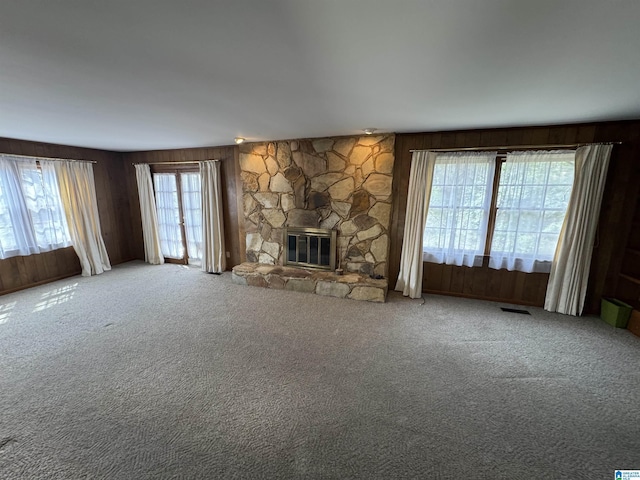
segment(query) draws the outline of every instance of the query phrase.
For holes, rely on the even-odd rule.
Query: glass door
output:
[[[185,235],[188,263],[196,264],[200,264],[202,259],[202,217],[201,200],[200,177],[200,173],[181,173],[179,177],[180,178],[183,222]]]
[[[199,264],[202,257],[202,226],[200,196],[200,174],[196,172],[188,172],[184,173],[154,173],[153,175],[159,232],[162,254],[168,262]]]

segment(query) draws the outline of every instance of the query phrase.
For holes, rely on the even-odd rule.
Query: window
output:
[[[0,258],[6,258],[14,252],[18,251],[18,245],[14,231],[12,214],[13,212],[9,203],[9,188],[0,176]]]
[[[40,169],[30,167],[23,164],[20,168],[21,178],[25,201],[32,222],[36,243],[41,251],[47,251],[68,246],[71,244],[66,218],[63,209],[59,192],[57,178],[52,168],[44,167]]]
[[[480,266],[482,263],[491,201],[492,185],[495,167],[495,153],[457,153],[438,155],[435,163],[428,214],[423,239],[423,260],[438,263],[472,266]]]
[[[550,272],[550,263],[553,259],[572,188],[574,173],[575,152],[541,153],[530,153],[518,152],[507,155],[506,161],[502,166],[498,191],[496,219],[491,248],[489,267],[497,269],[503,268],[527,272],[540,271]]]
[[[510,152],[503,161],[495,153],[471,155],[467,153],[455,155],[449,154],[438,155],[435,164],[423,244],[423,260],[455,265],[480,266],[485,257],[489,256],[489,268],[530,272],[549,272],[564,219],[573,183],[575,151],[541,152]]]
[[[0,156],[0,259],[21,255],[28,255],[65,247],[71,245],[70,237],[59,193],[57,178],[53,169],[47,162],[43,162],[43,168],[39,169],[35,159],[22,158],[7,156]]]

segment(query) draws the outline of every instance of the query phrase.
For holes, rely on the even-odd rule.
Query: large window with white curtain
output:
[[[573,183],[575,151],[526,151],[510,153],[500,159],[495,153],[438,153],[434,167],[433,180],[423,240],[423,260],[452,265],[479,266],[487,259],[489,268],[534,272],[549,272],[564,219]]]
[[[549,272],[566,212],[574,177],[575,152],[515,152],[507,154],[506,161],[502,166],[498,190],[497,207],[490,254],[489,267],[496,269],[517,270],[527,272]]]
[[[423,239],[423,260],[456,265],[477,266],[482,264],[491,199],[491,187],[495,166],[495,155],[483,153],[451,153],[438,156],[435,163],[428,214]]]
[[[0,258],[39,253],[70,246],[71,240],[60,196],[57,177],[53,168],[42,168],[34,158],[28,158],[0,155]]]

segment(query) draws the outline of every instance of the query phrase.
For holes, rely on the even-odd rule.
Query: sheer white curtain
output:
[[[5,156],[0,156],[0,259],[20,255],[29,255],[39,252],[27,205],[22,191],[20,170],[18,166],[18,160]],[[33,163],[35,169],[35,159]]]
[[[574,175],[575,151],[525,151],[508,153],[505,162],[502,166],[498,191],[496,219],[491,248],[489,266],[495,269],[515,270],[525,272],[549,272],[572,188]]]
[[[35,170],[32,166],[22,172],[23,184],[27,206],[32,219],[36,240],[41,251],[47,251],[72,245],[70,234],[60,195],[59,182],[53,166],[53,161],[40,160],[41,171]]]
[[[177,187],[176,174],[168,173],[154,173],[153,178],[158,220],[158,228],[162,253],[165,257],[177,259],[182,259],[184,256],[184,251],[180,221],[180,214]]]
[[[423,260],[423,238],[433,176],[435,162],[437,154],[433,152],[423,151],[417,151],[413,153],[410,172],[401,257],[399,273],[395,289],[412,298],[420,298],[422,294]]]
[[[164,259],[161,250],[160,239],[158,229],[158,222],[150,168],[148,164],[136,164],[135,166],[143,231],[143,236],[145,255],[145,261],[151,264],[164,264]]]
[[[495,168],[496,152],[455,152],[451,153],[440,153],[436,157],[424,235],[424,261],[453,265],[480,266],[484,255]]]
[[[577,316],[582,314],[585,299],[594,241],[611,152],[613,145],[590,145],[578,148],[575,158],[575,176],[574,183],[552,266],[545,299],[545,310]]]
[[[72,161],[54,161],[47,168],[53,167],[59,183],[60,194],[66,217],[73,246],[80,260],[83,276],[98,274],[111,269],[110,262],[102,236],[99,217],[92,164],[88,162]]]
[[[65,247],[71,245],[69,233],[60,198],[57,176],[46,167],[52,162],[39,161],[43,169],[39,169],[35,158],[28,158],[4,155],[0,157],[0,259],[18,255],[28,255]]]
[[[200,168],[201,186],[202,221],[202,264],[201,269],[206,272],[215,273],[220,273],[226,269],[224,234],[222,212],[220,161],[205,161],[199,163]]]
[[[202,215],[201,192],[201,179],[199,173],[181,173],[180,176],[182,207],[186,238],[187,252],[190,263],[199,264],[202,259]]]

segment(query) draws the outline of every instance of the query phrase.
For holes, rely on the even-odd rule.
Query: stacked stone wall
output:
[[[265,264],[283,264],[284,247],[283,230],[285,226],[336,229],[338,234],[337,262],[345,271],[386,277],[387,273],[395,135],[343,137],[244,144],[240,146],[240,165],[243,188],[243,205],[245,224],[247,261]]]

